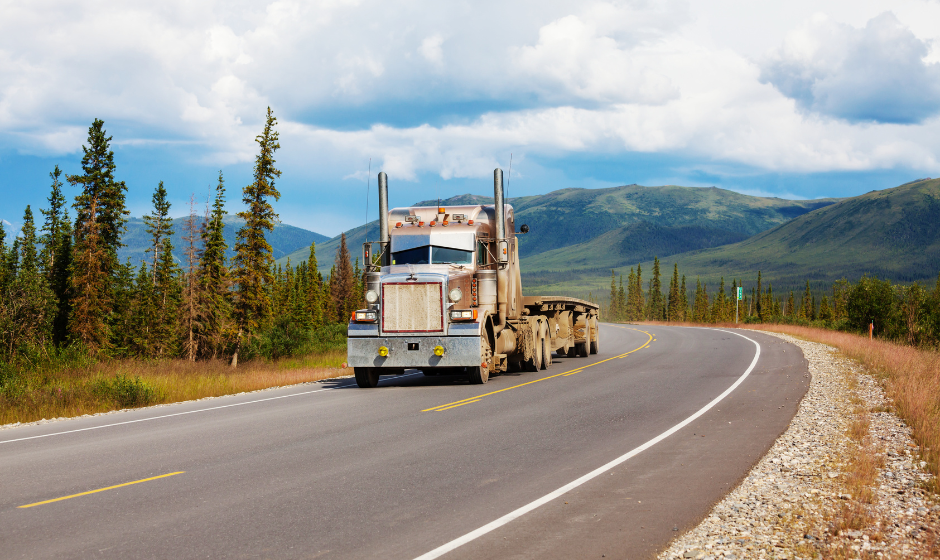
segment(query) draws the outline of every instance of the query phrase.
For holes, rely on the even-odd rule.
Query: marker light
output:
[[[462,298],[462,292],[459,287],[454,287],[456,288],[451,289],[449,293],[449,297],[451,301],[455,303],[459,302]]]
[[[372,290],[368,290],[365,295],[365,298],[368,303],[373,304],[371,303],[376,303],[378,300],[378,295],[376,291]]]
[[[434,347],[433,351],[434,355],[440,357],[444,355],[444,351],[445,351],[444,347],[440,345]]]
[[[432,227],[434,227],[436,225],[436,221],[431,221],[430,223],[429,221],[429,226]]]
[[[445,208],[443,207],[438,207],[438,213],[440,214],[444,214],[445,212]]]
[[[448,226],[449,222],[448,220],[443,220],[442,225],[443,226]]]
[[[478,315],[476,309],[472,309],[470,310],[452,310],[450,313],[450,317],[452,321],[472,321],[477,319]]]
[[[470,219],[472,220],[468,220],[467,224],[472,226],[474,224],[474,220]]]
[[[424,225],[424,222],[423,221],[419,221],[418,224],[419,228],[420,227]]]
[[[353,315],[353,320],[357,322],[375,322],[377,319],[377,315],[375,311],[356,311]]]
[[[389,349],[385,346],[380,346],[378,350],[378,355],[381,357],[387,357],[389,353]]]
[[[397,222],[395,227],[397,228],[401,228],[403,224],[401,223],[403,222]]]

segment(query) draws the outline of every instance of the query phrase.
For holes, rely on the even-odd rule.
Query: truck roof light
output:
[[[410,215],[405,218],[406,222],[410,223],[414,223],[420,220],[420,216]]]
[[[434,227],[436,225],[436,221],[434,221],[432,220],[429,224],[430,227]]]
[[[419,221],[418,224],[419,228],[420,227],[424,225],[424,222],[423,221]]]
[[[403,222],[397,222],[395,227],[397,228],[401,228],[403,224],[401,223]]]
[[[468,220],[468,225],[472,225],[474,224],[474,220],[470,219],[472,220]]]
[[[445,212],[445,208],[443,207],[438,207],[438,213],[440,214],[444,214]]]
[[[448,220],[444,220],[442,223],[442,226],[446,226],[450,223],[449,222]]]

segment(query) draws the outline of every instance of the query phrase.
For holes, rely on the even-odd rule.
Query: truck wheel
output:
[[[492,353],[486,332],[481,338],[481,365],[468,368],[470,373],[469,380],[471,384],[484,384],[488,381],[489,373],[489,366],[492,360]]]
[[[542,350],[542,355],[543,359],[541,367],[543,370],[547,369],[551,366],[552,360],[551,356],[552,354],[549,349],[550,345],[550,340],[546,337],[541,337],[540,343]]]
[[[543,350],[542,339],[536,334],[535,346],[532,358],[524,362],[524,370],[531,372],[536,372],[542,368],[543,356]]]
[[[356,381],[359,388],[373,388],[377,386],[380,377],[378,368],[355,367],[354,370]]]

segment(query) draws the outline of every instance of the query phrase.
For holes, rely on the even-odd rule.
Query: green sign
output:
[[[737,287],[737,300],[743,300],[743,287]]]

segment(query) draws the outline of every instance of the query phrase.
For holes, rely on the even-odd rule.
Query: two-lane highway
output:
[[[378,389],[363,390],[344,380],[0,431],[0,536],[5,558],[77,557],[132,558],[145,557],[398,558],[649,557],[708,512],[711,505],[739,481],[788,424],[810,380],[800,350],[775,338],[750,331],[648,326],[601,325],[601,354],[587,358],[558,358],[548,371],[497,376],[484,385],[470,385],[460,377],[426,377],[419,373],[383,379]]]

